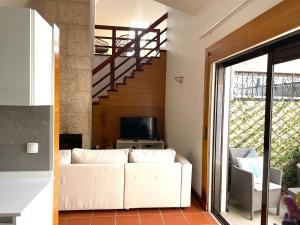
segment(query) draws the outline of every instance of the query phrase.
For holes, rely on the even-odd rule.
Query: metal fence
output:
[[[262,72],[255,72],[235,71],[233,83],[234,83],[233,92],[233,98],[238,99],[238,98],[251,99],[264,99],[266,92],[266,73]],[[274,99],[279,100],[285,99],[296,100],[294,99],[300,100],[300,74],[284,73],[274,73],[274,84],[273,93]]]

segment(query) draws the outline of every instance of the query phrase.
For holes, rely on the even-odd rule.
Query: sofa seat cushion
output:
[[[97,150],[77,149],[73,149],[72,152],[72,163],[77,164],[90,164],[111,163],[123,163],[123,164],[128,162],[128,155],[129,149],[108,150]]]
[[[71,164],[71,150],[59,150],[59,164],[62,165]]]
[[[129,155],[129,163],[174,163],[176,154],[176,151],[172,149],[156,150],[142,149],[138,149],[140,150],[130,150]]]

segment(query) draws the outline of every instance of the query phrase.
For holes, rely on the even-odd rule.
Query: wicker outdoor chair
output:
[[[255,211],[261,210],[262,191],[257,191],[255,187],[254,180],[254,175],[250,172],[240,169],[238,166],[237,156],[243,158],[247,156],[250,151],[254,150],[250,148],[230,148],[231,166],[231,182],[229,196],[229,200],[233,199],[237,201],[245,208],[250,211],[250,218],[252,221]],[[277,208],[277,215],[279,215],[280,211],[281,186],[282,180],[282,171],[278,169],[272,168],[270,170],[270,183],[276,184],[276,188],[270,188],[269,193],[269,208]]]

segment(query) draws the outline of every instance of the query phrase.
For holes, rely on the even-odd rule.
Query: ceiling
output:
[[[194,15],[198,14],[198,13],[205,2],[208,2],[205,0],[153,0],[155,1],[163,4],[169,7],[179,10],[188,14]],[[40,8],[44,1],[40,0],[0,0],[0,6],[5,6],[12,7],[10,6],[25,7],[29,7],[38,9]],[[96,0],[96,5],[97,3],[102,1]],[[137,2],[143,1],[145,0],[140,0]]]
[[[177,9],[188,14],[195,15],[199,12],[201,7],[204,5],[205,1],[206,0],[153,0],[168,6],[170,6],[169,7]]]
[[[100,0],[96,1],[96,24],[106,25],[131,26],[131,22],[136,21],[140,21],[147,22],[151,24],[167,12],[168,7],[152,0]],[[116,16],[112,16],[112,10]]]

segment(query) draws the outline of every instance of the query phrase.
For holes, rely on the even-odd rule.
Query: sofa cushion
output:
[[[259,156],[255,150],[253,149],[251,149],[245,157],[248,158],[254,158],[259,157]]]
[[[230,148],[230,156],[232,157],[230,157],[232,165],[238,167],[238,164],[237,157],[244,158],[246,157],[248,153],[253,149],[251,148]]]
[[[59,153],[59,163],[60,165],[71,164],[71,150],[60,150]]]
[[[249,158],[241,158],[237,157],[238,164],[241,169],[252,173],[254,177],[254,183],[262,183],[263,173],[263,157]]]
[[[128,155],[129,149],[120,149],[116,150],[114,149],[106,150],[108,149],[102,150],[97,150],[77,149],[73,149],[72,152],[72,163],[77,164],[89,164],[110,163],[127,163],[128,161]]]
[[[172,149],[156,150],[142,149],[138,149],[140,150],[130,150],[129,155],[129,163],[172,163],[175,161],[176,151]]]

